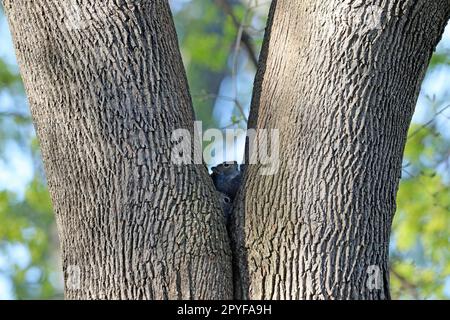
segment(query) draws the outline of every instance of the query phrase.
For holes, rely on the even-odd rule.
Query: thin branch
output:
[[[450,108],[450,105],[447,105],[437,112],[430,121],[427,122],[420,127],[409,135],[407,139],[409,140],[410,139],[419,133],[419,132],[433,124],[436,119],[436,117],[443,113],[445,111]]]
[[[249,57],[251,61],[255,68],[259,67],[258,66],[258,59],[253,46],[253,42],[251,37],[248,33],[243,27],[243,25],[238,19],[234,13],[233,9],[228,0],[215,0],[218,6],[222,8],[226,14],[230,16],[234,25],[238,30],[242,29],[240,41],[246,49]]]
[[[197,97],[201,99],[219,99],[227,101],[232,102],[236,105],[243,119],[247,124],[248,121],[247,117],[245,114],[244,109],[242,105],[238,100],[237,98],[229,97],[230,96],[219,95],[212,93],[207,93],[203,94],[193,94],[192,97]]]
[[[438,194],[445,189],[447,188],[445,187],[443,187],[438,190],[435,192],[430,191],[427,185],[420,180],[419,179],[417,183],[423,187],[422,189],[428,196],[434,200],[436,199],[436,195]],[[420,172],[418,176],[415,176],[407,170],[403,168],[401,172],[405,172],[410,178],[417,178],[422,177],[424,176],[423,172]],[[435,207],[441,208],[445,210],[448,210],[448,207],[446,207],[440,204],[435,202],[433,205]]]
[[[242,118],[237,121],[238,122],[231,123],[225,126],[220,128],[220,130],[225,130],[237,125],[238,125],[239,122],[244,120],[246,119]]]
[[[219,99],[229,101],[235,103],[236,103],[236,99],[230,96],[220,95],[213,93],[201,93],[197,94],[192,94],[192,97],[194,97],[205,100],[210,99]]]
[[[30,120],[30,116],[28,115],[16,112],[0,112],[0,117],[9,117],[18,118],[25,121],[29,121]]]

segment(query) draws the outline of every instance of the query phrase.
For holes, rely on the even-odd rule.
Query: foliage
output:
[[[0,273],[9,278],[15,298],[45,298],[43,299],[54,298],[61,294],[61,284],[57,270],[56,234],[54,230],[54,219],[48,194],[46,187],[38,178],[28,185],[24,199],[20,200],[17,196],[6,191],[0,192],[0,220],[4,223],[0,224],[0,233],[2,241],[0,241],[0,254],[7,259],[5,263],[0,264]],[[20,256],[16,256],[13,251],[23,252]]]
[[[442,136],[434,126],[425,127],[414,124],[410,130],[410,136],[405,153],[403,177],[397,198],[397,204],[398,208],[394,222],[392,265],[392,286],[397,297],[414,298],[449,298],[445,293],[445,286],[450,276],[450,253],[448,249],[450,245],[449,233],[450,227],[450,185],[445,174],[449,172],[450,161],[449,157],[450,141]]]

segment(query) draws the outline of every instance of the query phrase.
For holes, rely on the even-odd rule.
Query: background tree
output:
[[[446,130],[446,111],[438,113],[448,100],[444,91],[440,90],[436,98],[430,102],[420,99],[419,110],[435,109],[437,114],[429,111],[430,119],[423,120],[419,115],[415,120],[419,122],[416,129],[431,119],[436,119],[423,130],[424,138],[412,139],[407,148],[406,159],[412,154],[416,155],[413,161],[405,160],[404,167],[412,176],[403,173],[404,181],[400,189],[398,211],[391,248],[393,252],[392,267],[394,271],[392,279],[393,297],[445,297],[444,283],[448,273],[448,254],[446,248],[448,244],[448,208],[440,211],[436,207],[446,208],[445,200],[448,196],[448,182],[443,165],[448,157],[448,137],[442,135]],[[190,84],[197,117],[205,121],[208,127],[245,126],[245,118],[241,110],[248,114],[251,80],[254,67],[244,44],[240,47],[234,44],[242,42],[242,31],[251,35],[256,51],[261,43],[268,2],[246,4],[230,1],[234,18],[229,13],[225,14],[215,6],[224,4],[201,1],[172,2],[179,39]],[[29,242],[23,237],[14,237],[0,229],[0,239],[9,239],[2,242],[4,260],[12,263],[1,263],[3,279],[16,279],[13,291],[16,297],[48,297],[55,293],[46,293],[59,288],[54,278],[55,263],[47,258],[34,260],[25,266],[13,263],[13,258],[19,243],[29,246]],[[37,217],[28,204],[24,209],[25,219],[20,218],[18,208],[12,206],[13,195],[9,192],[4,202],[2,221],[17,234],[22,234],[24,229],[43,230],[41,234],[42,243],[52,245],[39,247],[50,254],[54,251],[52,242],[45,238],[51,229],[51,219],[36,219],[40,224],[36,225],[30,217]],[[410,202],[411,191],[402,193],[403,185],[417,186],[424,177],[425,168],[435,173],[434,179],[430,178],[428,184],[432,191],[428,196],[413,197],[414,201]],[[435,56],[425,84],[436,82],[436,70],[447,70],[447,47],[441,46]],[[12,123],[11,108],[2,99],[2,123],[11,122],[8,126],[2,125],[1,129],[8,133],[12,130],[29,127],[29,123]],[[35,189],[42,184],[42,176],[38,174],[29,188]],[[22,140],[9,136],[2,141],[17,141],[22,145]],[[3,147],[7,156],[13,152],[9,144]],[[435,163],[423,158],[423,151],[427,148],[428,159],[433,158]],[[20,201],[30,204],[29,199],[19,195]],[[42,193],[36,193],[38,202],[42,203]],[[27,131],[25,135],[26,140],[33,136]],[[46,216],[51,217],[51,212],[47,206]],[[433,139],[429,139],[432,128],[435,135]],[[432,234],[439,229],[439,239]],[[209,72],[212,78],[200,76]],[[27,272],[37,267],[42,271]],[[17,96],[23,100],[19,87]],[[27,281],[21,277],[28,272]],[[420,193],[421,189],[416,187],[414,191]],[[430,85],[425,85],[424,94]],[[212,60],[211,51],[215,53]],[[31,149],[25,145],[24,150]],[[52,290],[41,290],[45,287]],[[240,25],[235,24],[236,19]]]

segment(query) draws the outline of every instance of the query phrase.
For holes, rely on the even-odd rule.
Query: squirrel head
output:
[[[239,167],[236,161],[231,161],[233,162],[225,162],[217,166],[212,168],[212,172],[216,174],[226,174],[224,175],[237,171]]]

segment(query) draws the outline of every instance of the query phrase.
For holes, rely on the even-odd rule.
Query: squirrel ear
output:
[[[213,173],[217,173],[217,167],[212,167],[211,169]]]

